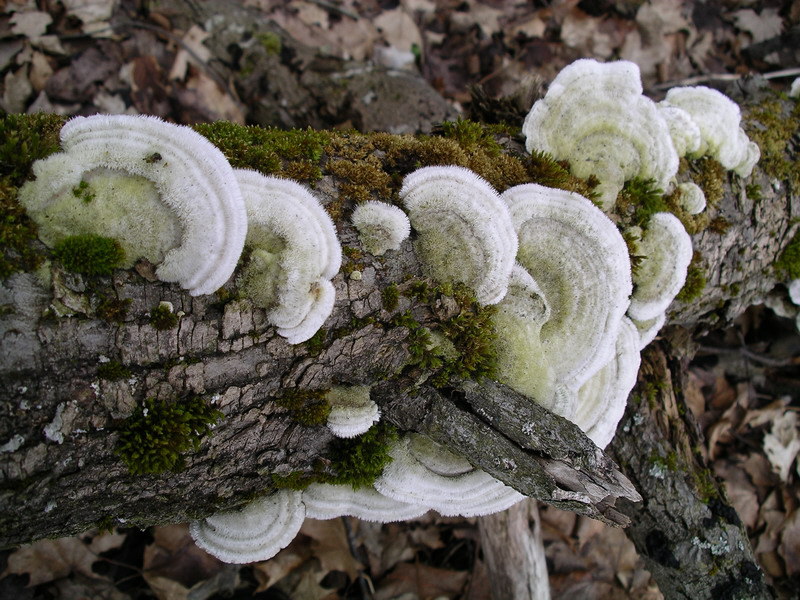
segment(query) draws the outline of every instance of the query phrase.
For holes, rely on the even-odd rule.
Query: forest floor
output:
[[[245,0],[301,41],[337,57],[415,69],[460,112],[470,109],[470,85],[481,84],[488,96],[500,96],[551,80],[562,67],[580,57],[634,60],[640,67],[647,92],[656,98],[672,85],[723,82],[750,73],[777,74],[800,65],[800,1],[710,0],[696,3],[676,0],[627,1],[419,0]],[[382,525],[355,520],[307,521],[295,541],[270,561],[245,566],[225,565],[195,547],[185,525],[86,533],[81,537],[50,540],[0,553],[0,598],[122,599],[289,598],[307,600],[347,598],[476,600],[488,598],[491,584],[481,554],[476,519],[441,518],[431,513],[416,521]],[[217,85],[203,63],[209,60],[201,24],[182,32],[153,3],[118,0],[0,0],[0,72],[3,76],[0,106],[8,112],[47,111],[68,115],[101,112],[155,112],[182,123],[223,118],[246,123],[248,101]],[[686,396],[707,440],[703,450],[746,526],[758,559],[781,598],[797,598],[800,588],[800,426],[800,339],[794,321],[757,305],[727,328],[699,341],[700,350],[691,366],[692,385]],[[583,517],[540,506],[552,598],[609,600],[626,598],[654,600],[662,597],[624,533]],[[108,22],[121,11],[144,25],[136,35],[115,30]],[[793,79],[776,76],[773,85],[784,90]],[[154,105],[153,94],[136,93],[156,89],[162,101]]]

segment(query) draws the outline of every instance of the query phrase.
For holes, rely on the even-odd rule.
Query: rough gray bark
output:
[[[688,380],[685,362],[668,359],[658,344],[646,349],[637,387],[631,394],[627,410],[609,449],[639,490],[645,490],[645,502],[634,504],[622,500],[618,508],[631,519],[631,525],[626,531],[667,599],[711,599],[752,600],[772,598],[752,552],[744,526],[727,499],[723,489],[697,451],[701,433],[678,392],[684,389]]]

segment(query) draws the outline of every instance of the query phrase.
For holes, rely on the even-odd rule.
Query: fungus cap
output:
[[[508,206],[519,240],[518,260],[536,284],[549,311],[546,321],[541,324],[538,340],[531,340],[527,347],[514,350],[528,355],[524,360],[531,364],[546,365],[551,371],[553,381],[575,391],[612,357],[620,322],[627,309],[632,288],[630,262],[626,243],[612,221],[587,199],[574,193],[533,184],[511,187],[501,196]],[[536,401],[570,419],[569,407],[556,408],[563,401],[571,402],[569,395],[560,394],[558,386],[551,386],[548,395],[532,394]],[[522,393],[531,393],[523,389],[517,389]]]
[[[635,290],[631,298],[628,316],[638,321],[650,321],[665,312],[685,283],[688,269],[693,253],[691,239],[681,223],[673,214],[664,212],[652,215],[638,245],[638,253],[643,256],[634,276]]]
[[[800,97],[800,78],[796,78],[792,83],[790,88],[789,97],[796,98]]]
[[[617,425],[624,412],[629,394],[635,385],[640,364],[640,337],[636,327],[630,319],[623,318],[615,346],[615,353],[611,360],[580,388],[578,395],[578,406],[574,421],[598,447],[605,448],[614,436]]]
[[[422,168],[406,176],[400,194],[412,225],[418,234],[417,250],[434,278],[444,282],[464,283],[475,291],[478,302],[485,305],[497,303],[505,295],[517,248],[517,239],[506,207],[490,184],[468,169],[455,166],[436,166]]]
[[[428,507],[418,504],[411,504],[394,500],[381,494],[373,488],[361,488],[355,489],[350,485],[336,485],[320,483],[314,483],[304,490],[302,499],[306,507],[306,517],[325,520],[345,516],[351,516],[368,521],[384,523],[414,519],[428,511]]]
[[[390,450],[391,460],[375,483],[375,489],[381,494],[401,502],[429,507],[444,516],[477,516],[502,511],[524,498],[522,494],[500,482],[484,471],[474,468],[469,462],[422,435],[410,434],[397,441]]]
[[[760,156],[760,151],[757,145],[750,140],[740,126],[741,116],[739,106],[722,93],[704,86],[672,88],[668,91],[665,100],[668,104],[679,107],[688,113],[701,131],[701,143],[698,149],[691,154],[696,156],[709,155],[716,159],[726,169],[733,170],[742,177],[748,177]]]
[[[627,61],[601,63],[591,59],[580,59],[565,67],[552,82],[545,97],[535,103],[523,123],[527,151],[545,151],[559,160],[568,160],[574,175],[584,178],[594,175],[601,181],[597,189],[604,210],[610,210],[625,181],[636,177],[655,180],[657,186],[664,190],[678,168],[678,159],[667,123],[654,103],[643,95],[638,65]]]
[[[290,343],[298,343],[312,337],[332,311],[336,293],[329,280],[337,273],[341,264],[341,249],[332,220],[314,196],[302,186],[292,181],[265,176],[257,172],[237,169],[235,173],[247,207],[248,233],[245,243],[251,250],[251,259],[243,270],[240,281],[247,293],[258,305],[268,309],[268,319]]]
[[[353,224],[359,232],[359,237],[366,250],[377,257],[383,255],[386,251],[399,249],[402,243],[410,234],[410,221],[404,212],[398,207],[380,201],[368,201],[356,207],[351,218]]]
[[[692,182],[678,183],[677,190],[680,195],[679,202],[686,212],[693,215],[701,213],[706,207],[706,198],[702,189],[696,184]]]
[[[36,182],[32,189],[23,194],[27,208],[37,222],[50,219],[48,205],[71,193],[91,207],[92,184],[100,186],[105,194],[115,194],[116,213],[124,218],[131,239],[140,239],[149,223],[167,239],[155,251],[164,255],[155,273],[161,281],[177,282],[193,295],[210,294],[223,285],[233,272],[243,247],[247,226],[245,207],[232,169],[221,152],[205,138],[188,127],[167,123],[155,117],[122,115],[96,115],[70,119],[61,130],[63,152],[46,159],[34,171],[47,172],[49,180]],[[142,211],[151,213],[154,201],[162,203],[168,210],[143,223],[137,220]],[[133,242],[134,248],[126,248],[132,260],[143,255]],[[129,191],[132,186],[142,202],[131,204]],[[57,164],[62,169],[58,176],[53,176],[51,164]],[[146,243],[145,253],[154,251],[151,243]],[[80,199],[82,185],[86,186],[84,199]],[[170,221],[166,229],[157,221]],[[109,235],[102,231],[90,231],[100,235]]]
[[[215,514],[203,520],[190,523],[190,534],[198,546],[224,562],[239,564],[267,560],[291,542],[299,531],[305,516],[305,508],[301,500],[302,492],[291,490],[280,490],[271,495],[253,502],[238,510]]]
[[[632,320],[638,331],[640,339],[639,348],[641,350],[652,342],[655,338],[660,330],[666,322],[666,313],[663,312],[653,318],[645,321]]]
[[[376,403],[370,399],[370,386],[351,386],[349,387],[334,387],[325,395],[331,406],[331,411],[328,417],[327,426],[335,436],[345,438],[354,437],[368,431],[370,427],[380,419],[380,411]]]
[[[656,105],[660,114],[667,124],[673,144],[678,156],[685,156],[697,152],[701,144],[701,133],[699,127],[694,121],[689,113],[677,106],[674,106],[666,102],[661,102]]]

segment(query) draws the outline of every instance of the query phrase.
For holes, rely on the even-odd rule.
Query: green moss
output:
[[[121,380],[130,378],[132,374],[130,370],[119,362],[117,361],[108,361],[110,362],[101,363],[97,369],[97,376],[102,379],[113,381]]]
[[[59,150],[59,133],[64,121],[63,117],[57,115],[38,113],[33,115],[5,114],[0,119],[0,176],[14,186],[19,186],[29,177],[30,169],[34,161],[47,157]]]
[[[276,404],[291,411],[293,420],[298,423],[305,426],[318,426],[326,423],[331,410],[330,405],[326,398],[329,389],[322,389],[312,390],[291,388],[283,391],[281,396],[275,399]]]
[[[301,471],[294,471],[286,475],[271,474],[273,486],[278,489],[288,489],[298,491],[304,490],[312,483],[319,481],[319,476],[315,474],[311,474]]]
[[[658,212],[667,212],[669,208],[664,198],[664,192],[656,186],[655,180],[636,177],[625,183],[617,198],[616,205],[616,211],[627,224],[647,229],[646,228],[652,215]]]
[[[96,195],[87,181],[82,180],[79,184],[72,189],[72,194],[77,198],[81,200],[86,203],[90,203],[93,199],[94,201]]]
[[[380,159],[375,154],[359,160],[337,159],[329,161],[326,166],[328,172],[341,179],[340,188],[341,193],[345,198],[357,202],[364,202],[373,198],[387,198],[391,193],[389,187],[392,179],[384,170]]]
[[[327,337],[327,329],[321,327],[313,336],[304,342],[305,345],[310,355],[315,356],[321,353],[325,348],[325,341]]]
[[[722,235],[726,233],[730,228],[731,224],[727,219],[721,216],[717,216],[710,221],[708,225],[708,229],[713,232]]]
[[[124,251],[117,240],[92,234],[83,234],[66,237],[55,245],[53,252],[55,257],[63,264],[64,268],[70,271],[87,275],[108,275],[124,261]]]
[[[128,311],[132,302],[130,298],[121,299],[114,296],[106,296],[100,300],[96,308],[96,313],[99,318],[111,323],[115,323],[119,324],[123,322],[127,316]]]
[[[115,451],[133,474],[156,474],[171,470],[177,470],[183,467],[183,454],[191,450],[197,450],[203,437],[208,433],[213,425],[223,417],[222,413],[210,406],[200,396],[170,401],[148,398],[119,428],[119,438]]]
[[[0,183],[0,279],[5,279],[13,273],[19,271],[32,271],[40,265],[44,257],[44,252],[33,245],[37,237],[37,229],[34,223],[27,215],[17,201],[17,187],[10,183],[10,178],[1,178]]]
[[[164,303],[161,303],[151,309],[149,317],[149,322],[156,330],[168,330],[177,327],[178,323],[178,316],[173,312],[168,304]]]
[[[775,261],[774,266],[776,273],[784,279],[789,280],[800,278],[800,233],[796,233],[784,249],[779,258]]]
[[[750,110],[743,125],[748,135],[762,149],[759,164],[767,174],[782,181],[789,181],[793,189],[800,189],[800,171],[796,158],[790,149],[792,138],[800,132],[800,103],[796,99],[788,102],[782,101],[776,94]]]
[[[371,486],[391,460],[389,453],[390,444],[397,438],[396,430],[382,420],[363,434],[353,438],[337,439],[332,443],[330,457],[330,467],[333,473],[327,478],[327,482],[335,484],[347,484],[357,488]]]
[[[701,501],[707,504],[713,500],[719,498],[719,493],[715,477],[711,471],[707,468],[703,468],[692,471],[692,477],[696,488]]]
[[[441,124],[439,128],[443,136],[455,140],[460,146],[466,150],[472,150],[479,149],[484,151],[490,156],[498,157],[502,150],[502,148],[495,138],[495,133],[489,126],[473,121],[459,118],[455,121],[445,122]]]
[[[295,176],[299,174],[297,164],[308,163],[304,171],[309,176],[321,176],[321,171],[310,169],[310,165],[317,165],[323,156],[324,148],[330,137],[329,132],[315,131],[310,128],[303,130],[283,130],[240,125],[228,122],[221,121],[213,123],[194,125],[195,130],[202,134],[221,150],[233,167],[254,169],[266,174],[288,176],[283,170],[291,164],[290,171]]]
[[[685,161],[681,158],[681,165],[685,164],[690,173],[690,177],[702,190],[705,196],[708,208],[714,208],[718,206],[724,196],[727,179],[728,174],[724,167],[715,159],[708,157],[701,157],[703,158]]]
[[[692,259],[688,267],[686,281],[683,287],[676,296],[676,299],[682,302],[690,302],[700,297],[705,287],[707,282],[704,269],[702,267],[702,255],[698,252],[694,252]]]
[[[391,312],[397,308],[399,301],[399,287],[394,283],[392,283],[384,288],[381,293],[383,307],[386,311]]]
[[[271,32],[266,32],[256,35],[257,40],[269,55],[275,56],[280,55],[282,47],[282,42],[280,36]]]
[[[746,185],[746,194],[748,198],[754,201],[760,201],[763,197],[762,191],[760,186],[757,182],[753,182]]]

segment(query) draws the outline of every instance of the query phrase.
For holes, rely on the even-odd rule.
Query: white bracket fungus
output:
[[[630,262],[626,243],[612,221],[587,199],[573,193],[533,184],[511,187],[501,196],[508,206],[519,240],[518,260],[534,281],[549,311],[544,322],[537,325],[526,324],[526,318],[516,319],[520,328],[541,327],[537,337],[532,330],[527,332],[519,347],[499,348],[500,353],[519,353],[516,364],[528,363],[538,375],[520,379],[507,372],[501,374],[511,386],[568,419],[574,409],[574,398],[569,397],[612,357],[620,323],[627,309],[632,288]],[[514,328],[509,306],[518,300],[515,296],[500,305],[507,323],[499,338],[505,340]]]
[[[796,98],[800,97],[800,78],[797,78],[792,82],[789,93],[789,97]]]
[[[267,560],[291,542],[299,531],[305,516],[305,508],[301,500],[302,492],[290,490],[281,490],[267,497],[257,500],[238,510],[215,514],[203,520],[190,523],[190,534],[198,546],[224,562],[239,564]]]
[[[375,201],[368,201],[356,207],[352,215],[351,221],[358,231],[361,242],[367,251],[376,256],[382,256],[386,251],[399,249],[401,244],[410,235],[410,222],[405,213],[397,207],[383,202]]]
[[[502,511],[525,498],[522,494],[500,482],[484,471],[474,468],[469,462],[422,435],[410,434],[397,441],[390,451],[392,460],[375,483],[375,489],[381,494],[401,502],[426,506],[445,516],[477,516]]]
[[[629,318],[623,318],[616,342],[615,355],[608,363],[580,388],[578,395],[578,406],[574,421],[598,447],[605,448],[614,436],[618,422],[622,418],[630,391],[635,385],[640,364],[640,337],[636,327]]]
[[[221,152],[202,136],[187,127],[167,123],[155,117],[119,115],[72,118],[64,125],[60,134],[64,151],[34,164],[35,181],[21,188],[20,200],[40,227],[40,236],[48,245],[68,235],[91,233],[117,238],[131,263],[141,256],[159,264],[155,274],[163,281],[177,282],[193,295],[210,294],[223,285],[233,272],[243,247],[247,226],[245,208],[232,169]]]
[[[684,210],[690,214],[700,214],[706,207],[706,198],[702,189],[696,184],[692,182],[679,183],[677,189],[680,195],[679,201]]]
[[[237,169],[235,173],[247,207],[248,231],[245,243],[251,250],[251,257],[240,278],[240,283],[247,294],[257,305],[269,309],[268,319],[291,344],[299,343],[312,337],[331,313],[335,299],[335,290],[330,281],[341,267],[341,249],[333,222],[318,200],[302,186],[292,181],[265,176],[257,172]]]
[[[679,220],[670,213],[654,213],[648,222],[647,228],[638,244],[638,254],[644,256],[634,276],[635,290],[631,298],[628,316],[638,321],[648,321],[657,317],[666,310],[685,283],[688,268],[693,255],[691,239]]]
[[[325,520],[345,516],[351,516],[368,521],[386,523],[413,519],[419,517],[429,510],[427,506],[406,503],[395,500],[381,494],[373,488],[361,488],[355,489],[350,485],[337,485],[316,483],[311,485],[303,491],[302,500],[306,507],[306,517]]]
[[[756,143],[751,142],[740,126],[741,116],[739,106],[722,93],[704,86],[671,88],[667,93],[665,103],[681,108],[688,113],[700,129],[701,137],[700,146],[691,155],[696,156],[709,155],[716,159],[726,169],[733,170],[742,177],[748,177],[760,157],[760,151]]]
[[[434,278],[442,281],[464,283],[475,291],[477,300],[482,304],[493,304],[499,302],[506,292],[517,249],[517,239],[506,207],[490,184],[468,169],[455,166],[436,166],[422,168],[406,176],[400,193],[414,229],[418,232],[417,250]]]
[[[675,150],[679,156],[684,156],[695,153],[700,148],[701,140],[701,133],[699,128],[692,118],[691,115],[679,107],[671,105],[665,102],[661,102],[656,105],[662,118],[666,121]]]
[[[643,95],[638,66],[632,62],[620,61],[603,64],[591,59],[580,59],[564,68],[552,82],[545,97],[534,104],[523,125],[528,152],[536,150],[549,153],[559,160],[569,160],[574,175],[584,178],[594,175],[601,181],[597,189],[604,210],[610,210],[625,181],[636,177],[655,180],[657,186],[664,190],[678,169],[678,158],[667,123],[653,101]]]
[[[366,432],[375,423],[380,419],[380,411],[376,403],[370,399],[370,386],[353,386],[351,387],[334,387],[325,395],[332,408],[327,421],[327,426],[336,437],[351,438]]]
[[[654,318],[644,321],[632,320],[638,331],[640,339],[639,348],[641,350],[654,340],[656,336],[665,323],[666,321],[666,313],[664,311]]]

